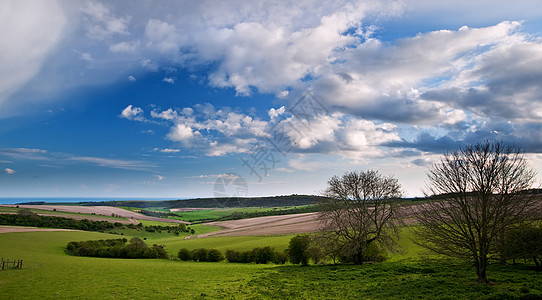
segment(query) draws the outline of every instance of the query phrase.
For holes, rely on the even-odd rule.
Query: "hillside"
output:
[[[290,195],[286,196],[259,197],[247,198],[236,197],[226,198],[202,198],[182,200],[152,201],[115,201],[93,202],[84,202],[79,205],[94,206],[98,205],[103,206],[130,207],[142,208],[155,207],[162,207],[167,209],[178,208],[205,208],[228,207],[270,207],[293,206],[298,206],[314,204],[326,198],[325,197],[310,195]]]

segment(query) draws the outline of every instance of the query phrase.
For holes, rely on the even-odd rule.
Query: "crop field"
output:
[[[218,226],[226,229],[225,230],[213,232],[203,236],[247,236],[262,235],[283,234],[287,234],[307,232],[315,232],[318,228],[318,223],[315,213],[306,213],[305,214],[285,215],[260,217],[254,218],[237,220],[216,222],[206,223],[209,225]]]
[[[124,223],[127,221],[135,223],[130,220],[146,220],[177,223],[185,223],[185,222],[178,220],[163,219],[142,215],[132,211],[116,207],[108,206],[87,206],[65,205],[16,205],[20,208],[27,208],[40,214],[44,214],[45,211],[47,215],[54,215],[57,213],[63,213],[82,214],[86,219],[108,218],[115,217],[123,219]],[[0,208],[4,210],[11,209],[16,209],[14,205],[2,205]],[[79,218],[76,216],[69,216],[72,218]]]
[[[45,299],[49,298],[114,299],[279,299],[344,299],[351,298],[382,299],[518,299],[542,294],[542,274],[532,271],[529,265],[506,266],[490,265],[489,278],[495,284],[490,286],[475,284],[476,277],[470,265],[425,253],[409,239],[412,232],[407,228],[402,231],[402,253],[388,253],[389,259],[383,263],[371,263],[360,266],[344,265],[277,266],[272,264],[262,265],[253,264],[185,262],[176,260],[154,259],[112,259],[69,256],[63,252],[69,241],[116,238],[120,236],[101,233],[76,231],[0,233],[0,257],[24,260],[24,268],[0,271],[0,288],[3,299]],[[170,254],[175,255],[179,248],[206,248],[246,250],[256,247],[271,246],[279,250],[286,248],[291,235],[271,236],[212,237],[186,240],[182,237],[166,237],[157,234],[147,237],[147,244],[163,244]]]

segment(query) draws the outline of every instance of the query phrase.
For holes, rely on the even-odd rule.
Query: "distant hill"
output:
[[[293,206],[297,206],[314,204],[326,198],[321,196],[309,195],[290,195],[286,196],[259,197],[245,198],[238,197],[224,198],[203,198],[180,200],[152,201],[123,201],[85,202],[79,203],[80,205],[91,206],[101,205],[106,206],[119,206],[143,208],[154,207],[161,207],[169,209],[174,208],[203,208],[226,207],[270,207]]]

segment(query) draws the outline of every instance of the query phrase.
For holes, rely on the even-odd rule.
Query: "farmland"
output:
[[[253,264],[184,262],[176,260],[130,259],[110,259],[69,256],[63,252],[69,241],[115,238],[119,235],[80,231],[0,233],[1,256],[24,260],[24,268],[19,270],[7,270],[0,272],[0,284],[3,296],[14,299],[57,298],[115,299],[120,298],[157,299],[208,299],[229,298],[234,299],[257,298],[269,299],[280,298],[294,298],[298,299],[317,298],[325,299],[337,298],[403,299],[407,298],[436,299],[492,299],[500,297],[511,299],[542,294],[542,277],[524,265],[501,267],[497,265],[491,265],[490,277],[494,285],[490,286],[474,284],[476,279],[471,266],[463,263],[439,257],[425,252],[410,240],[411,230],[404,228],[401,234],[402,253],[389,253],[388,261],[380,264],[350,265],[312,265],[305,267],[289,265],[282,266]],[[186,240],[180,237],[148,233],[147,244],[162,244],[172,256],[181,248],[206,248],[246,250],[256,247],[271,246],[279,250],[286,248],[291,235],[212,237]]]

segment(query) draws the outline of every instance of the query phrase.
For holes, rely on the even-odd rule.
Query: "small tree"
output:
[[[427,202],[418,212],[417,219],[421,225],[417,233],[420,245],[439,253],[471,260],[475,265],[479,283],[489,283],[486,274],[489,255],[496,252],[498,240],[502,238],[506,229],[523,221],[535,212],[534,197],[524,191],[532,186],[536,173],[528,168],[522,151],[516,147],[487,141],[482,143],[468,145],[457,151],[444,155],[440,161],[432,166],[427,173],[429,195],[439,195],[443,199]]]
[[[308,265],[310,254],[309,249],[310,241],[310,237],[306,235],[299,235],[292,237],[289,243],[289,246],[287,250],[288,256],[291,263],[296,264]]]
[[[532,259],[536,266],[537,270],[542,270],[542,228],[531,225],[525,225],[523,226],[519,226],[507,231],[505,235],[502,251],[502,254],[505,259]]]
[[[373,170],[361,172],[347,172],[342,177],[334,176],[328,182],[328,187],[325,194],[330,199],[319,204],[319,217],[322,228],[320,239],[325,240],[327,245],[331,245],[330,252],[335,257],[349,258],[354,264],[361,264],[368,259],[369,244],[376,242],[385,246],[392,246],[397,234],[396,220],[397,212],[397,201],[401,196],[400,185],[394,177],[390,176],[386,177]]]

